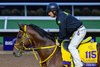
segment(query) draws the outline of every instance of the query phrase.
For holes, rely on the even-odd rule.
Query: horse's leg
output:
[[[100,43],[97,43],[97,47],[98,53],[98,64],[97,62],[98,66],[99,67],[100,67]]]

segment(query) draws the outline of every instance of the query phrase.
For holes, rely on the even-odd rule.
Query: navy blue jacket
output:
[[[70,38],[68,37],[72,36],[73,32],[77,30],[82,24],[82,22],[81,22],[77,19],[71,15],[65,12],[61,11],[60,10],[57,14],[56,22],[59,26],[59,35],[58,42],[60,43],[66,38]]]

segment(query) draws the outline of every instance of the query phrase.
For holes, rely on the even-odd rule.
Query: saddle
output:
[[[92,37],[90,36],[88,37],[81,42],[81,44],[86,43],[91,41],[92,43]]]

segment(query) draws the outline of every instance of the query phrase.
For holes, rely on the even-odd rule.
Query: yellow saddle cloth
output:
[[[97,61],[98,57],[97,59],[98,55],[97,53],[97,49],[96,45],[97,47],[97,42],[91,42],[93,43],[89,42],[88,43],[84,43],[79,46],[78,48],[81,59],[82,62],[88,67],[97,67],[96,64],[97,66]],[[70,52],[66,50],[64,46],[64,44],[61,45],[61,50],[62,54],[63,64],[67,66],[66,67],[68,66],[66,65],[71,65],[71,67],[74,67],[73,60],[70,53],[68,53]]]

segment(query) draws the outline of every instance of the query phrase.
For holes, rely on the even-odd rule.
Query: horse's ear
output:
[[[19,29],[22,30],[23,30],[23,24],[19,24],[18,22]]]
[[[19,28],[20,26],[20,24],[18,23]]]
[[[19,29],[21,29],[21,24],[18,23]]]

